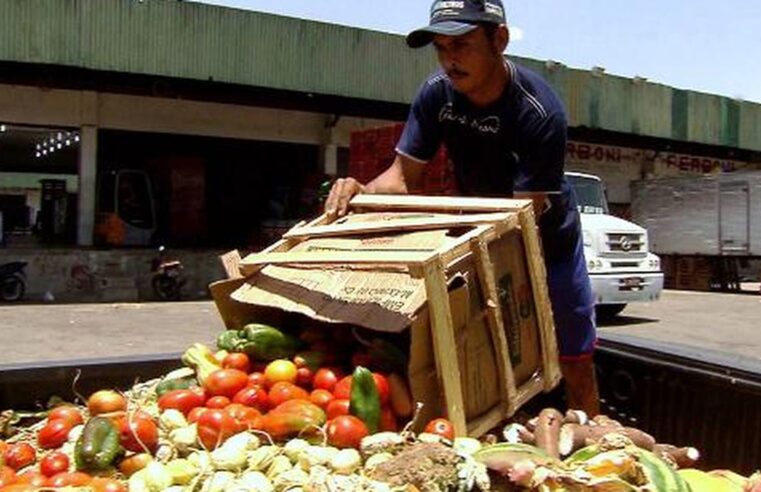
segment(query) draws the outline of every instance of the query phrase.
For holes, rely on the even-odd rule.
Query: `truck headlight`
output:
[[[602,261],[598,259],[588,260],[588,270],[591,271],[602,269],[604,265]]]

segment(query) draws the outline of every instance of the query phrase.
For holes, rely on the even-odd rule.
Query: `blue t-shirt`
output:
[[[495,197],[512,197],[515,191],[550,192],[551,207],[539,219],[546,261],[552,262],[569,258],[581,233],[575,194],[563,174],[565,157],[567,122],[561,102],[546,82],[533,72],[507,61],[511,80],[499,100],[485,107],[476,107],[463,95],[456,91],[447,75],[439,71],[425,81],[412,105],[406,125],[396,149],[400,154],[421,162],[429,162],[443,142],[454,165],[455,179],[462,194]]]

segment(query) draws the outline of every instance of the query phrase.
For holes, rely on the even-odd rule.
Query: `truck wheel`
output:
[[[25,293],[25,284],[23,280],[16,275],[12,275],[2,279],[0,286],[0,296],[3,301],[12,302],[21,300]]]
[[[596,312],[597,318],[603,320],[607,320],[613,318],[624,310],[627,304],[601,304],[596,306]]]

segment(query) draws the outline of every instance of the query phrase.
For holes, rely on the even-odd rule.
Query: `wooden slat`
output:
[[[517,393],[514,370],[510,362],[510,349],[507,337],[494,274],[494,268],[489,256],[487,245],[482,237],[471,239],[471,246],[480,283],[482,293],[486,306],[486,320],[490,330],[496,357],[500,391],[500,398],[503,403],[503,416],[510,415],[515,411],[515,404]]]
[[[455,261],[462,256],[470,252],[471,248],[470,242],[473,237],[481,237],[487,243],[495,239],[518,225],[518,217],[514,214],[510,214],[506,220],[489,225],[485,225],[468,232],[451,243],[442,246],[438,252],[444,264],[448,265]]]
[[[259,253],[282,252],[288,251],[304,240],[301,239],[281,239],[263,250]],[[303,221],[296,225],[291,230],[301,227],[308,227],[324,225],[331,221],[331,218],[326,214],[322,214],[308,223]],[[240,270],[242,275],[249,276],[254,274],[266,265],[254,266],[246,266],[244,270],[242,262]]]
[[[241,263],[241,269],[248,275],[251,270],[267,265],[302,264],[346,265],[355,264],[394,265],[422,264],[432,258],[433,252],[403,251],[343,251],[338,254],[334,251],[319,251],[315,252],[285,252],[257,253],[247,256]]]
[[[546,384],[546,373],[544,377],[538,376],[531,379],[518,388],[518,393],[515,405],[516,410],[520,408],[529,401],[543,391]],[[512,414],[507,416],[509,417],[513,415]]]
[[[499,405],[490,410],[485,414],[468,422],[467,426],[468,432],[468,436],[479,437],[485,434],[501,423],[505,418],[504,408]]]
[[[387,232],[406,232],[420,230],[431,230],[478,225],[488,223],[505,221],[509,219],[510,214],[504,212],[496,213],[464,215],[454,215],[443,217],[437,217],[406,219],[400,218],[375,222],[353,222],[321,226],[294,228],[285,234],[284,238],[309,238],[332,237]]]
[[[239,252],[237,249],[228,252],[218,257],[226,274],[228,279],[241,278],[240,267],[241,257]]]
[[[547,275],[543,257],[542,248],[532,207],[518,213],[524,243],[524,247],[536,310],[539,328],[542,353],[544,381],[544,390],[549,391],[559,383],[561,376],[559,361],[557,355],[557,342],[551,304],[547,287]]]
[[[431,197],[408,195],[359,194],[351,200],[350,205],[353,209],[362,209],[392,211],[408,211],[412,210],[425,211],[451,211],[474,212],[516,212],[522,210],[531,205],[531,200],[516,199],[458,197]]]
[[[466,435],[467,430],[456,342],[444,266],[440,260],[427,262],[424,266],[424,276],[427,295],[429,313],[431,321],[431,328],[437,372],[440,378],[447,406],[448,418],[453,424],[457,435]]]

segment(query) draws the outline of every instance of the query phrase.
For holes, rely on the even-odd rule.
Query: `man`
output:
[[[404,193],[421,182],[426,163],[434,156],[440,144],[444,144],[453,163],[457,185],[463,194],[481,196],[531,198],[537,213],[548,273],[548,283],[561,356],[561,367],[566,383],[567,405],[597,415],[599,407],[592,354],[595,341],[594,304],[583,254],[583,242],[575,195],[563,175],[567,124],[562,104],[547,84],[535,74],[511,62],[503,56],[510,37],[501,0],[437,0],[432,4],[429,25],[409,34],[406,41],[410,47],[417,48],[433,43],[442,68],[424,82],[413,104],[392,165],[373,181],[363,185],[352,178],[340,179],[335,183],[326,202],[327,214],[346,214],[348,202],[357,193]]]

